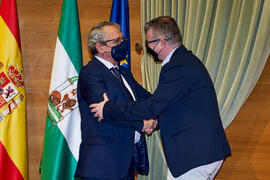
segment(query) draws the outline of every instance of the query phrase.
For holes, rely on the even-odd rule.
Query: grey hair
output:
[[[97,42],[101,42],[105,40],[105,35],[103,29],[103,27],[108,26],[113,26],[120,30],[120,25],[116,23],[108,21],[104,21],[95,25],[91,30],[88,36],[88,46],[93,56],[97,54],[96,44]]]

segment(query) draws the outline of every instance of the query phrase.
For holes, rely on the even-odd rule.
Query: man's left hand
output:
[[[110,100],[108,98],[105,92],[103,95],[104,100],[103,101],[99,103],[91,104],[89,107],[91,108],[91,112],[94,113],[93,117],[98,118],[98,120],[100,123],[103,118],[103,110],[104,104],[108,101]]]

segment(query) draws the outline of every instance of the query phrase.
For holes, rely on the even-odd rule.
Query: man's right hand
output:
[[[149,135],[153,132],[156,127],[158,122],[157,123],[157,119],[150,119],[148,120],[143,120],[144,124],[144,126],[142,130],[142,132],[144,132]]]
[[[103,118],[103,109],[104,105],[108,100],[109,102],[109,100],[106,93],[103,93],[103,96],[104,100],[99,103],[92,104],[89,106],[91,109],[91,113],[93,113],[93,117],[98,118],[98,120],[100,123]]]

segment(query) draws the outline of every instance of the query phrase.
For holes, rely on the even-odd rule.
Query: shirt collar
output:
[[[172,50],[164,60],[163,62],[162,60],[162,67],[170,61],[171,57],[172,56],[174,52],[179,46],[178,46]]]
[[[112,67],[117,67],[118,69],[118,66],[113,64],[110,62],[98,56],[95,56],[95,58],[96,58],[102,63],[109,69],[114,68]]]

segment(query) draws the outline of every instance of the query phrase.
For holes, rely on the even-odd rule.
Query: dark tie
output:
[[[120,82],[121,82],[125,89],[128,95],[132,101],[134,101],[133,97],[130,92],[127,88],[124,83],[120,72],[118,68],[116,67],[114,67],[110,69],[112,70],[112,71],[116,76]]]
[[[146,143],[145,138],[143,133],[140,138],[139,142],[136,143],[134,147],[132,161],[130,167],[128,171],[128,177],[130,177],[126,179],[130,180],[133,180],[134,174],[134,169],[141,174],[147,174],[149,170],[148,157],[147,153],[144,152],[147,152]],[[134,100],[130,92],[127,88],[124,83],[120,72],[118,68],[117,67],[113,67],[112,69],[111,67],[112,72],[116,75],[119,80],[123,85],[124,86],[127,93],[132,101],[134,101]],[[131,179],[130,178],[131,176]]]

